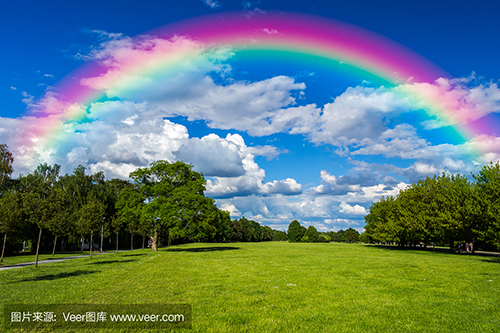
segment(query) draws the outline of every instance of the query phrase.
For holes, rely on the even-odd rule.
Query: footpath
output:
[[[88,254],[86,255],[82,255],[67,257],[54,259],[42,260],[38,261],[38,264],[52,263],[57,262],[74,259],[78,258],[89,257],[90,255]],[[5,270],[31,266],[35,265],[35,262],[25,262],[27,263],[23,263],[8,265],[2,266],[0,267],[0,271]],[[101,252],[103,253],[97,252],[92,254],[93,256],[107,254],[111,253],[115,253],[114,251],[112,252]],[[119,252],[124,251],[128,251],[126,250],[122,250]]]

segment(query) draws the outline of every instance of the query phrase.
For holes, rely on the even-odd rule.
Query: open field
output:
[[[192,332],[500,332],[500,258],[449,254],[426,251],[401,250],[356,244],[267,242],[263,243],[191,244],[176,246],[153,253],[148,250],[138,250],[55,263],[0,272],[1,305],[17,303],[55,304],[84,303],[108,304],[189,303],[193,308]]]

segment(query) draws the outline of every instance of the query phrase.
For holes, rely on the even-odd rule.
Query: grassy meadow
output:
[[[155,253],[148,250],[138,250],[77,259],[22,268],[0,271],[1,305],[17,303],[57,304],[84,303],[104,304],[190,303],[193,312],[192,328],[180,331],[193,332],[480,332],[500,332],[500,257],[460,255],[429,251],[407,250],[358,244],[266,242],[262,243],[188,244],[164,248]]]

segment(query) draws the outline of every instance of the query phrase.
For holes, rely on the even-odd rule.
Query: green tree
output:
[[[500,246],[500,162],[498,161],[495,163],[492,162],[488,165],[483,166],[478,175],[473,176],[477,183],[477,189],[482,213],[479,221],[476,221],[473,226],[473,230],[480,240],[484,241],[493,245],[498,249]]]
[[[307,242],[316,242],[318,241],[319,233],[315,227],[311,225],[307,228],[305,235],[302,237],[307,237],[306,243]]]
[[[359,232],[356,230],[352,228],[348,228],[345,233],[345,241],[349,243],[353,243],[358,242],[359,238]]]
[[[20,182],[25,190],[22,196],[23,207],[24,213],[27,217],[30,223],[38,226],[39,230],[35,261],[35,266],[37,268],[40,243],[43,229],[55,224],[54,220],[62,208],[61,195],[54,189],[54,185],[57,181],[60,169],[59,165],[50,166],[45,163],[38,166],[32,175],[29,175],[20,180]]]
[[[14,159],[12,154],[9,150],[7,144],[0,144],[0,195],[5,189],[6,185],[10,179],[10,176],[14,171],[12,166]]]
[[[299,242],[302,238],[305,233],[303,230],[302,226],[300,225],[299,221],[295,220],[293,220],[289,225],[287,233],[289,242]]]
[[[262,240],[265,241],[270,241],[274,239],[274,235],[275,231],[268,226],[261,226],[262,234]]]
[[[377,202],[372,204],[369,209],[369,213],[365,217],[366,224],[365,228],[367,237],[375,242],[400,242],[403,231],[401,226],[399,224],[397,206],[396,198],[392,196],[383,197]]]
[[[247,242],[251,242],[252,240],[252,228],[249,220],[244,217],[241,217],[238,221],[240,228],[242,236],[242,241]]]
[[[276,241],[284,241],[288,240],[288,236],[286,232],[278,230],[274,230],[274,235],[273,240]]]
[[[243,240],[243,235],[242,231],[241,226],[238,219],[233,219],[235,220],[231,220],[229,224],[230,230],[230,237],[231,241],[240,242]]]
[[[19,194],[13,191],[9,191],[0,196],[0,234],[4,234],[2,249],[0,258],[0,262],[3,262],[3,259],[5,251],[7,236],[7,234],[14,235],[16,231],[20,231],[22,228],[20,224],[22,215],[20,198]]]
[[[90,258],[92,258],[93,239],[93,235],[96,231],[100,229],[105,215],[105,205],[98,200],[93,200],[81,207],[79,215],[81,216],[77,222],[77,227],[78,231],[83,237],[89,235],[90,237]]]
[[[251,239],[250,241],[254,242],[258,242],[262,241],[263,236],[262,233],[262,229],[259,223],[251,220],[250,223],[251,235]]]
[[[116,206],[128,216],[138,216],[139,220],[131,221],[135,223],[146,224],[150,231],[149,235],[152,241],[152,250],[157,252],[157,242],[159,232],[162,228],[166,228],[170,237],[185,239],[189,238],[192,230],[196,230],[195,226],[209,209],[207,200],[204,195],[206,181],[202,174],[192,170],[192,165],[179,161],[172,163],[165,161],[156,161],[148,168],[140,168],[130,174],[133,183],[133,187],[126,187]]]

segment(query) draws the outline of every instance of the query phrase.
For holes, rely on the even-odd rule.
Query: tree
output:
[[[496,248],[500,248],[500,163],[498,160],[495,164],[492,162],[488,165],[483,166],[478,175],[474,176],[477,183],[477,187],[482,214],[481,215],[481,223],[476,222],[473,227],[474,231],[481,240],[493,244]]]
[[[100,229],[101,225],[102,225],[106,207],[104,204],[97,200],[93,200],[81,207],[79,215],[81,216],[77,222],[77,228],[79,233],[83,236],[90,235],[90,259],[92,257],[93,238],[92,240],[93,233]]]
[[[119,179],[111,179],[110,181],[106,181],[106,191],[107,193],[105,202],[106,206],[106,219],[108,222],[109,232],[113,231],[116,235],[116,251],[118,251],[119,245],[119,233],[125,221],[123,217],[121,217],[117,208],[117,204],[120,198],[120,194],[124,188],[132,185],[127,181]],[[147,229],[145,232],[141,234],[147,235]]]
[[[0,262],[3,262],[3,260],[6,244],[7,234],[12,234],[21,229],[19,225],[21,218],[21,211],[19,195],[13,191],[9,191],[0,197],[0,234],[4,234],[3,241],[2,249],[1,251]]]
[[[265,241],[270,241],[274,239],[274,231],[268,226],[261,226],[262,234],[262,240]]]
[[[14,171],[12,166],[14,159],[12,154],[9,150],[7,145],[5,144],[0,144],[0,194],[4,191],[4,187],[7,182],[10,178],[10,176],[13,172]]]
[[[233,241],[237,242],[241,242],[243,239],[243,235],[242,231],[241,226],[238,219],[233,219],[235,220],[231,220],[229,224],[230,230],[230,239]]]
[[[392,196],[383,197],[377,202],[372,204],[369,209],[369,213],[364,217],[367,224],[365,228],[367,236],[375,242],[400,242],[403,231],[399,225],[399,221],[397,218],[397,206],[396,198]]]
[[[262,230],[260,224],[254,221],[250,220],[249,223],[251,231],[251,237],[250,241],[254,242],[258,242],[262,241],[263,236],[262,234]]]
[[[322,242],[327,243],[331,241],[331,237],[327,234],[325,233],[320,233],[317,241],[320,242]]]
[[[318,240],[319,234],[317,230],[314,226],[310,225],[307,229],[304,236],[302,236],[308,238],[304,241],[309,242],[317,242]]]
[[[55,219],[58,213],[62,208],[60,195],[55,191],[53,187],[58,178],[60,167],[59,165],[50,166],[45,163],[39,165],[32,175],[29,175],[19,182],[24,185],[25,190],[22,197],[23,205],[23,209],[31,224],[38,225],[39,231],[35,261],[35,266],[37,268],[40,243],[42,234],[42,229],[54,224],[53,219]]]
[[[353,243],[358,242],[359,238],[359,232],[356,230],[352,228],[348,228],[346,231],[345,236],[345,241],[349,243]]]
[[[284,241],[288,240],[288,236],[286,232],[278,230],[274,230],[274,234],[273,239],[275,241]]]
[[[210,201],[206,200],[204,194],[206,182],[202,174],[192,170],[192,165],[179,161],[172,163],[165,161],[152,162],[149,168],[140,168],[130,174],[134,186],[124,188],[116,207],[125,215],[138,216],[138,220],[130,221],[133,223],[146,224],[150,231],[149,236],[152,241],[152,250],[157,251],[158,236],[161,229],[166,228],[170,237],[179,238],[189,238],[191,230],[196,230],[196,226],[209,208]]]
[[[303,236],[304,234],[302,227],[299,222],[300,221],[294,220],[289,225],[287,233],[289,242],[299,242]]]

